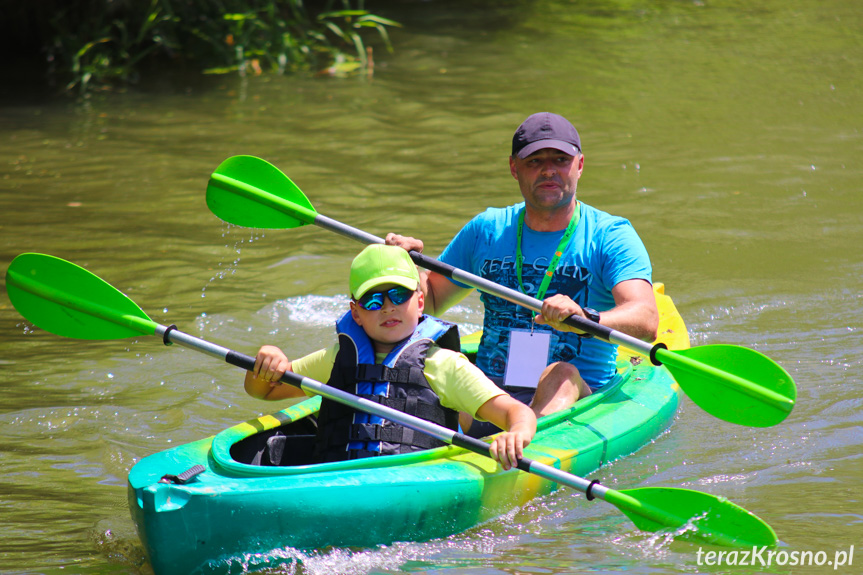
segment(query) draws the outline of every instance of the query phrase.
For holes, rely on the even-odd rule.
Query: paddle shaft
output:
[[[434,259],[415,251],[409,251],[411,258],[419,266],[484,292],[501,298],[539,313],[541,312],[542,302],[537,299]],[[655,365],[662,365],[656,356],[666,349],[663,344],[652,345],[636,338],[581,317],[574,315],[566,319],[565,323],[613,344],[620,345],[648,356]],[[386,240],[320,214],[308,214],[302,214],[314,224],[349,238],[368,244],[383,244]]]
[[[756,383],[670,351],[662,342],[653,345],[621,332],[573,314],[563,322],[610,343],[619,345],[647,356],[654,365],[663,365],[695,373],[708,373],[718,380],[757,400],[771,405],[785,413],[790,412],[794,402],[781,394]],[[540,313],[543,302],[518,291],[485,279],[415,251],[409,251],[411,258],[419,266],[487,293]],[[386,240],[320,214],[309,211],[300,215],[303,219],[344,236],[368,244],[383,244]]]
[[[357,410],[372,414],[434,437],[442,442],[466,449],[478,454],[491,458],[491,454],[489,444],[428,421],[382,405],[292,372],[287,372],[280,378],[282,382],[345,405]],[[162,338],[166,344],[175,343],[206,354],[248,371],[254,370],[255,358],[226,348],[180,331],[173,326],[158,325],[155,330],[155,335]],[[521,458],[518,463],[518,469],[573,488],[587,494],[590,498],[597,497],[604,499],[609,488],[527,458]]]

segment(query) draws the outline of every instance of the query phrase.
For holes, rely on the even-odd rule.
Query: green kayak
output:
[[[303,550],[331,547],[369,547],[401,541],[419,541],[456,534],[557,489],[553,482],[514,469],[505,472],[490,459],[453,446],[409,454],[324,464],[306,464],[315,430],[312,418],[321,403],[317,396],[267,415],[234,426],[214,436],[148,456],[130,469],[128,493],[131,513],[155,574],[229,573],[241,558],[288,548]],[[526,451],[526,457],[582,476],[637,450],[669,427],[678,406],[679,388],[666,369],[620,350],[616,380],[568,410],[539,419],[537,435]],[[661,316],[660,339],[672,350],[690,346],[686,328],[661,283],[655,286]]]

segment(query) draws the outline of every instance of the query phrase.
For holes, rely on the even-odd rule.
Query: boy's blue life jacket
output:
[[[459,335],[456,325],[424,315],[413,334],[401,342],[387,355],[382,364],[376,364],[373,343],[348,312],[336,324],[339,342],[339,348],[328,385],[454,430],[458,429],[458,412],[441,405],[438,397],[430,387],[423,372],[426,356],[432,343],[459,352]],[[319,462],[337,461],[391,454],[405,453],[442,446],[444,443],[426,434],[324,398],[319,412],[315,459]]]

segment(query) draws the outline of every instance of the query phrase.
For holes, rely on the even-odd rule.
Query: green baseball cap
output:
[[[374,244],[368,246],[355,257],[352,263],[350,273],[350,290],[353,297],[357,300],[374,287],[385,284],[396,284],[412,290],[418,289],[420,280],[417,269],[406,250],[399,247],[380,244]]]

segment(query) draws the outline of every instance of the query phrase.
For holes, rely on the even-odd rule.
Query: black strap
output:
[[[437,404],[429,403],[420,399],[415,395],[410,395],[406,398],[388,398],[384,396],[374,395],[359,395],[363,398],[407,414],[416,416],[431,421],[437,421],[438,411],[446,408],[443,408]]]
[[[380,364],[358,364],[356,372],[356,380],[366,382],[377,382],[408,383],[428,387],[422,369],[417,367],[403,368],[393,368]]]
[[[431,436],[421,433],[415,433],[412,429],[400,426],[383,426],[375,424],[351,424],[349,436],[351,441],[380,441],[388,443],[396,443],[404,445],[412,445],[418,447],[429,448],[442,445],[442,442]]]
[[[386,370],[390,369],[381,364],[358,364],[356,370],[356,377],[357,381],[377,382],[390,380],[386,378]]]

